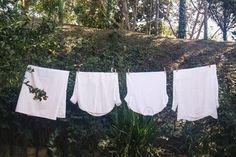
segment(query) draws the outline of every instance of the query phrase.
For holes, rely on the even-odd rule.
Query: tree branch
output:
[[[215,32],[211,37],[210,39],[213,39],[216,34],[217,34],[219,30],[221,30],[219,27],[216,32],[215,30]]]
[[[204,23],[203,19],[199,29],[196,39],[199,39],[200,34]]]
[[[195,22],[190,35],[190,39],[194,38],[193,37],[196,26],[197,25],[200,13],[201,12],[198,12],[196,18]]]
[[[204,14],[204,12],[201,12],[199,8],[200,7],[201,9],[202,7],[203,1],[200,2],[199,7],[196,6],[195,5],[193,1],[191,0],[190,0],[192,5],[193,5],[193,6],[200,14]]]

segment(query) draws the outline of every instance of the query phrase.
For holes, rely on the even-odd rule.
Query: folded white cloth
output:
[[[34,100],[34,93],[30,93],[28,86],[27,87],[24,83],[22,86],[15,111],[21,113],[33,116],[35,116],[49,119],[56,120],[56,118],[65,118],[66,116],[66,95],[69,72],[69,71],[58,70],[29,65],[28,68],[30,68],[34,70],[34,72],[30,72],[26,71],[25,75],[25,79],[24,82],[29,81],[29,85],[31,85],[35,88],[38,88],[45,91],[47,96],[48,96],[46,100]]]
[[[175,111],[178,106],[177,113],[177,120],[182,119],[192,121],[198,120],[207,116],[211,116],[217,120],[217,109],[219,105],[218,100],[218,83],[217,78],[216,65],[210,65],[212,66],[207,66],[195,68],[179,70],[174,72],[173,83],[173,105],[171,109]]]
[[[145,72],[141,73],[127,73],[126,75],[127,89],[127,94],[125,98],[126,101],[129,108],[135,112],[144,115],[153,115],[158,113],[163,110],[166,106],[168,101],[168,97],[166,89],[166,72]]]
[[[116,73],[112,73],[92,72],[77,72],[73,94],[71,98],[71,102],[75,104],[78,102],[78,105],[80,109],[94,116],[102,116],[108,113],[114,108],[115,104],[117,105],[117,106],[121,104],[119,89],[118,74]]]

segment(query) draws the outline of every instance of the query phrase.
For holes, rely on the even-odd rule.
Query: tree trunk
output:
[[[178,34],[178,38],[185,38],[186,34],[186,0],[180,0],[179,9],[179,19]]]
[[[65,4],[64,0],[60,0],[59,2],[58,13],[58,23],[62,25],[64,21],[64,4],[65,6],[64,2]]]
[[[154,2],[155,1],[151,0],[150,4],[151,4],[150,8],[150,12],[149,23],[149,34],[148,32],[149,36],[152,32],[152,25],[155,8],[154,10]]]
[[[134,6],[135,4],[134,9],[133,16],[134,20],[133,23],[132,30],[135,31],[135,28],[137,24],[137,14],[138,10],[137,12],[138,4],[138,0],[135,0],[135,2]]]
[[[208,4],[207,0],[204,0],[204,40],[207,40],[208,38]]]
[[[223,19],[224,17],[223,22],[223,30],[222,28],[223,36],[223,40],[226,41],[227,41],[227,17],[226,13],[227,15],[226,10],[224,7],[223,14]]]
[[[227,31],[224,27],[223,34],[223,40],[226,41],[227,41]]]
[[[121,9],[123,17],[123,20],[122,21],[124,22],[124,26],[126,30],[130,30],[129,15],[128,7],[127,0],[120,0],[121,4]]]
[[[151,33],[151,27],[153,15],[153,0],[148,0],[146,1],[147,3],[143,5],[147,5],[147,9],[148,9],[147,13],[146,24],[146,34],[150,35]]]
[[[156,5],[155,9],[156,13],[155,20],[156,24],[155,22],[156,26],[156,34],[159,35],[160,34],[159,31],[160,33],[159,28],[160,21],[159,14],[160,4],[160,0],[156,0],[155,6]]]

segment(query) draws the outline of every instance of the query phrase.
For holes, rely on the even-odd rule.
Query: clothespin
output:
[[[164,71],[167,72],[165,67],[164,66]]]
[[[80,72],[80,68],[81,68],[83,64],[79,64],[78,72],[79,70]]]
[[[112,74],[114,71],[116,74],[116,68],[115,70],[112,66],[111,70]]]
[[[111,72],[116,72],[116,69],[114,67],[114,59],[112,59],[112,63]]]
[[[130,72],[129,67],[128,69],[128,75]]]

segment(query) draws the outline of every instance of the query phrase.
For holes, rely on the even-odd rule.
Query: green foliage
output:
[[[0,48],[1,46],[0,55],[0,93],[0,111],[1,115],[0,126],[1,132],[0,130],[1,145],[7,144],[8,145],[21,145],[23,148],[30,145],[39,146],[45,146],[49,132],[51,125],[48,125],[48,120],[41,123],[39,119],[35,118],[18,117],[18,115],[14,112],[21,85],[24,79],[24,75],[27,65],[32,64],[50,64],[51,60],[55,58],[55,54],[54,54],[58,47],[58,42],[57,44],[51,33],[55,32],[55,25],[49,21],[44,20],[40,23],[35,25],[27,15],[25,15],[19,6],[13,2],[12,5],[6,4],[10,6],[6,12],[0,15]],[[36,88],[31,88],[32,92]],[[37,90],[42,92],[40,89]]]
[[[133,112],[125,107],[120,108],[122,109],[118,109],[118,111],[114,113],[112,121],[113,121],[112,126],[112,128],[110,132],[110,137],[108,147],[109,152],[116,156],[123,157],[128,157],[132,156],[133,157],[144,156],[148,157],[149,156],[156,156],[160,154],[156,154],[154,145],[153,145],[158,135],[159,131],[155,118],[151,117],[145,117],[137,114]]]
[[[160,21],[160,27],[159,25],[160,29],[159,27],[160,31],[160,34],[163,36],[169,37],[173,35],[171,31],[166,24],[162,21]]]
[[[45,100],[47,100],[48,96],[47,96],[45,91],[42,89],[36,88],[38,87],[34,87],[28,83],[31,81],[25,81],[23,84],[24,84],[29,88],[29,92],[34,94],[34,95],[33,99],[36,100],[42,101],[42,99]],[[33,71],[35,70],[30,67],[27,67],[26,72],[31,73],[35,72]],[[27,78],[25,79],[27,80]]]
[[[48,19],[56,22],[63,23],[64,19],[64,0],[56,0],[52,1],[48,0],[44,0],[42,1],[38,1],[36,5],[36,10],[40,13],[44,13],[47,15],[44,17],[48,18]]]
[[[27,64],[31,64],[34,61],[44,60],[45,62],[50,61],[51,56],[50,51],[58,46],[50,37],[50,33],[55,30],[53,24],[47,21],[43,21],[39,26],[31,28],[29,20],[27,16],[23,16],[19,15],[18,11],[12,10],[10,15],[1,14],[0,27],[0,34],[1,58],[0,62],[2,66],[1,67],[0,77],[2,78],[0,84],[5,85],[0,87],[1,88],[12,85],[16,85],[22,77],[23,73],[23,69]],[[42,55],[46,52],[48,52],[48,56]],[[41,58],[37,57],[42,54]],[[10,76],[10,79],[7,78]]]
[[[111,17],[112,11],[114,11],[114,0],[102,1],[90,1],[80,0],[74,10],[77,15],[77,23],[84,26],[96,28],[112,28],[113,26],[112,20]]]
[[[33,99],[36,100],[42,101],[42,99],[45,100],[47,100],[48,96],[47,96],[45,91],[36,87],[34,87],[28,83],[30,82],[28,81],[24,82],[24,84],[29,88],[29,92],[34,94],[34,95]]]

